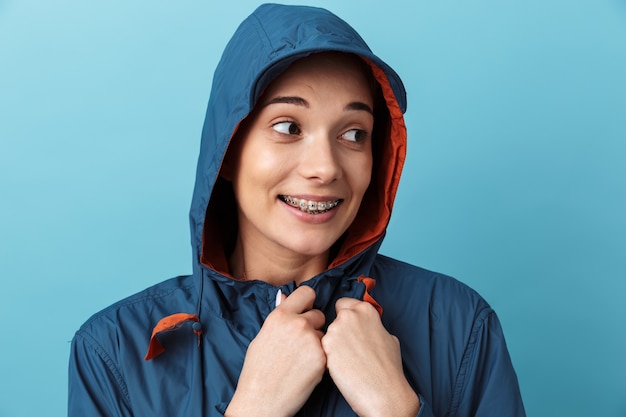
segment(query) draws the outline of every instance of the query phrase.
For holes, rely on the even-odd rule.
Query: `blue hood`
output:
[[[357,218],[347,233],[347,238],[331,266],[340,264],[380,242],[388,223],[405,156],[406,132],[402,115],[406,108],[406,94],[400,78],[389,66],[372,53],[367,45],[352,27],[329,11],[320,8],[266,4],[261,6],[241,24],[226,47],[215,72],[202,134],[202,138],[190,215],[191,234],[194,262],[194,276],[202,277],[201,268],[207,267],[228,276],[226,261],[228,250],[228,236],[235,233],[235,205],[232,194],[219,176],[220,168],[230,142],[240,123],[252,110],[267,85],[294,61],[313,53],[328,51],[336,51],[355,54],[368,63],[381,87],[390,115],[390,122],[384,138],[375,138],[383,143],[375,157],[375,166],[383,167],[373,174],[372,181]]]

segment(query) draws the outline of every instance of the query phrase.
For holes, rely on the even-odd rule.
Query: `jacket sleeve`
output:
[[[129,404],[127,388],[121,374],[108,354],[98,345],[96,341],[79,332],[72,341],[69,368],[68,417],[128,417],[132,416]]]
[[[492,416],[511,417],[524,417],[525,413],[521,397],[518,381],[508,352],[500,323],[494,311],[490,308],[486,308],[478,316],[474,324],[457,376],[449,416],[463,417],[467,416],[484,417]]]

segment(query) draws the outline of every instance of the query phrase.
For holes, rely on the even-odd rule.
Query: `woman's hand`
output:
[[[419,398],[408,383],[403,372],[399,341],[396,337],[388,333],[383,326],[377,311],[369,303],[350,298],[341,298],[336,303],[337,319],[328,327],[326,335],[322,339],[322,345],[326,355],[329,372],[334,382],[354,411],[360,416],[408,416],[415,417],[419,410]]]
[[[322,311],[312,309],[315,298],[314,290],[307,286],[300,286],[290,296],[285,298],[275,310],[268,315],[259,333],[249,345],[235,393],[225,413],[226,417],[253,416],[292,416],[303,406],[315,387],[321,380],[326,368],[326,358],[320,342],[323,334],[320,330],[326,321]]]

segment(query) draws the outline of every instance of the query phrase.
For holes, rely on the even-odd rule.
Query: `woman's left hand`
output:
[[[329,326],[322,340],[322,346],[326,354],[329,373],[338,388],[353,410],[361,417],[394,416],[416,416],[419,410],[419,399],[405,378],[402,365],[399,340],[386,331],[375,308],[369,303],[350,298],[340,298],[336,304],[337,317]]]

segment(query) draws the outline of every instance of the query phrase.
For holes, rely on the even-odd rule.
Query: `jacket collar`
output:
[[[287,296],[297,288],[295,282],[277,287],[260,280],[237,280],[208,267],[202,267],[202,274],[195,277],[200,299],[197,315],[202,319],[206,314],[211,314],[229,322],[241,333],[251,340],[257,334],[265,319],[275,307],[277,293],[279,289]],[[313,307],[325,313],[327,325],[335,319],[335,302],[342,297],[363,299],[366,289],[362,278],[368,275],[382,240],[342,264],[331,268],[302,283],[313,288],[317,294]]]

